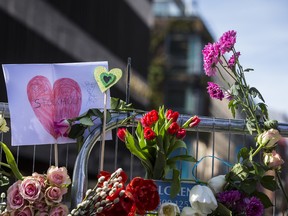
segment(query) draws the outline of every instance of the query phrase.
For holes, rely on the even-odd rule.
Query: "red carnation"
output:
[[[125,140],[127,133],[127,129],[125,128],[119,128],[117,132],[117,134],[118,138],[124,142],[125,142]]]
[[[183,139],[186,135],[186,130],[182,128],[181,128],[177,131],[176,136],[178,139]]]
[[[143,127],[151,127],[157,120],[158,122],[159,117],[158,112],[155,110],[153,110],[149,112],[144,115],[141,119],[141,123]]]
[[[177,124],[179,123],[173,122],[169,127],[167,131],[168,131],[169,134],[173,135],[177,133],[180,128],[181,127]]]
[[[152,181],[154,180],[145,179],[138,177],[135,177],[127,186],[125,191],[130,192],[133,197],[136,208],[136,213],[139,214],[145,214],[146,211],[151,211],[155,209],[159,204],[160,200],[159,195],[156,184]]]
[[[156,136],[156,134],[151,128],[147,127],[145,128],[144,129],[144,138],[147,140],[153,140]]]
[[[173,110],[169,109],[166,113],[166,117],[168,120],[173,119],[173,122],[176,122],[179,116],[179,112],[175,111],[175,113]]]

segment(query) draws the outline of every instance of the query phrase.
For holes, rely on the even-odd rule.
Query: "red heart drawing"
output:
[[[49,133],[56,139],[61,135],[55,132],[54,123],[59,121],[63,119],[73,118],[78,116],[81,108],[82,98],[81,90],[77,82],[72,79],[68,78],[63,78],[56,80],[53,86],[53,89],[48,79],[44,76],[34,76],[29,82],[27,86],[27,95],[32,108],[36,116],[43,126],[48,133]]]

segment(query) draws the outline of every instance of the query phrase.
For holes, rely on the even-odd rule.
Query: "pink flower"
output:
[[[36,179],[40,182],[42,189],[45,189],[46,185],[46,179],[44,175],[43,174],[39,174],[36,172],[35,171],[32,175],[32,177]]]
[[[120,140],[124,142],[125,142],[125,140],[127,133],[127,129],[125,128],[119,128],[117,132],[117,135]]]
[[[37,216],[49,216],[49,213],[44,211],[45,212],[39,211],[41,212],[38,212],[34,215]]]
[[[169,109],[166,113],[166,117],[168,120],[173,119],[173,122],[176,122],[179,116],[179,112],[175,111],[175,113],[173,110]]]
[[[67,119],[63,119],[59,121],[54,121],[54,130],[57,138],[59,136],[67,137],[71,129],[71,127],[69,121]]]
[[[49,213],[49,216],[67,216],[69,212],[68,207],[66,205],[60,204],[56,206],[51,209]]]
[[[155,110],[153,110],[149,112],[144,115],[141,119],[142,120],[140,120],[143,127],[151,127],[159,118],[158,112]]]
[[[216,73],[216,66],[219,61],[220,63],[219,55],[220,57],[220,52],[219,45],[216,43],[210,44],[212,43],[208,43],[204,48],[202,51],[204,63],[203,66],[204,66],[204,70],[207,76],[214,76]]]
[[[270,168],[275,169],[279,169],[284,162],[284,161],[278,153],[274,150],[270,153],[266,153],[264,156],[264,163]]]
[[[178,139],[183,139],[186,135],[186,130],[182,128],[181,128],[177,131],[176,136]]]
[[[173,135],[177,133],[179,131],[180,127],[176,122],[173,122],[169,127],[167,130],[168,133],[172,135]]]
[[[34,216],[34,213],[31,206],[28,205],[24,207],[24,208],[16,210],[16,211],[11,212],[11,216]]]
[[[145,128],[144,129],[144,138],[147,140],[153,140],[156,136],[156,134],[151,128],[147,127]]]
[[[221,100],[224,98],[224,94],[220,87],[217,84],[212,82],[208,82],[208,85],[207,90],[211,98],[215,98]]]
[[[234,53],[228,61],[228,67],[231,69],[233,69],[235,66],[239,56],[240,56],[240,52],[236,52],[234,56]]]
[[[24,203],[24,200],[19,191],[19,184],[22,182],[19,180],[9,187],[7,191],[7,208],[10,209],[18,209],[22,207]]]
[[[265,131],[257,137],[257,142],[261,145],[266,148],[271,148],[275,146],[276,146],[277,142],[281,139],[281,136],[278,130],[272,128],[267,131]]]
[[[223,34],[220,38],[218,42],[220,51],[222,56],[224,54],[227,52],[231,51],[233,47],[236,42],[236,31],[232,30],[230,31],[228,31]]]
[[[51,205],[55,203],[60,203],[62,200],[63,194],[67,193],[67,188],[64,188],[62,189],[58,187],[51,186],[47,188],[45,192],[45,199],[48,205]]]
[[[33,205],[34,208],[37,209],[38,213],[37,215],[41,214],[39,213],[43,213],[46,212],[48,215],[47,210],[48,212],[48,206],[46,202],[45,203],[45,199],[43,196],[43,198],[39,200],[39,199],[34,202]],[[42,214],[44,215],[46,214]]]
[[[19,190],[22,197],[30,202],[33,202],[39,198],[41,191],[41,183],[36,179],[32,177],[26,177],[21,183],[19,186]]]
[[[60,167],[60,168],[53,166],[52,166],[48,169],[47,174],[47,179],[49,183],[50,184],[55,186],[59,186],[60,187],[64,185],[68,185],[71,184],[71,180],[68,174],[67,173],[67,169],[64,167]]]

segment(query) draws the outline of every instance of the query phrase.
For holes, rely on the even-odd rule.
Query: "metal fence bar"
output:
[[[84,143],[82,148],[77,157],[74,168],[71,193],[72,200],[71,201],[71,207],[74,208],[76,204],[81,202],[83,195],[87,189],[88,181],[87,176],[88,159],[91,151],[94,146],[99,139],[101,135],[101,126],[95,128],[95,131],[88,136]],[[244,120],[224,119],[218,118],[200,117],[201,121],[199,125],[195,128],[187,128],[187,131],[212,132],[221,132],[235,134],[240,134],[244,135],[249,132],[246,129]],[[111,130],[116,128],[120,126],[132,127],[136,127],[136,121],[123,124],[121,124],[122,120],[127,119],[127,113],[112,113],[112,117],[110,122],[106,126],[107,130]],[[288,124],[280,123],[278,128],[283,137],[288,137]],[[192,116],[186,115],[180,115],[180,119],[184,122],[188,120]],[[142,116],[143,115],[137,114],[134,119],[139,121]]]

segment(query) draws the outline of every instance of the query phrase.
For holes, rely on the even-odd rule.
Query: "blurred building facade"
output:
[[[153,22],[152,0],[123,0],[119,1],[109,0],[85,0],[80,2],[67,0],[26,0],[22,1],[14,0],[1,0],[0,5],[0,22],[2,29],[0,37],[0,64],[47,63],[62,63],[96,61],[108,61],[110,68],[119,67],[126,73],[127,61],[128,57],[132,58],[130,94],[130,101],[136,107],[145,109],[149,104],[150,91],[145,78],[147,74],[149,58],[148,57],[150,37],[150,32]],[[13,146],[12,150],[19,162],[20,169],[29,174],[32,169],[41,172],[47,169],[47,163],[53,164],[53,148],[49,145],[41,146],[27,146],[19,148]],[[75,145],[59,145],[59,165],[64,165],[68,163],[71,172],[77,154]],[[111,96],[125,100],[126,92],[126,78],[125,73],[120,82],[111,89]],[[119,160],[119,166],[125,168],[130,166],[130,154],[124,145],[119,145],[119,155],[128,160]],[[112,154],[107,154],[106,161],[107,169],[114,169],[114,147],[114,142],[105,149]],[[8,102],[3,74],[1,66],[0,79],[0,102]],[[95,178],[98,168],[98,154],[96,149],[89,165]],[[10,146],[10,133],[0,139]],[[22,112],[25,113],[25,107]],[[24,159],[25,163],[21,163]]]

